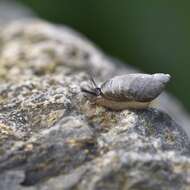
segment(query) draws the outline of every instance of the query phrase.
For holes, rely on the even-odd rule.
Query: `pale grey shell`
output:
[[[116,101],[128,101],[147,102],[151,101],[154,99],[161,93],[170,79],[170,74],[157,73],[152,75],[148,74],[132,74],[117,76],[110,79],[101,84],[100,88],[102,93],[105,98],[110,99]]]

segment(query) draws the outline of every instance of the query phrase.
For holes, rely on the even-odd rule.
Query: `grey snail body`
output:
[[[85,92],[90,93],[94,95],[95,103],[102,106],[115,110],[128,109],[132,108],[137,109],[142,109],[148,107],[151,102],[158,96],[160,95],[169,81],[170,79],[170,75],[168,74],[159,73],[153,74],[142,74],[139,73],[135,74],[130,74],[118,76],[116,76],[104,82],[98,87],[92,78],[93,86],[94,87],[88,87],[88,89],[82,87],[82,91]]]

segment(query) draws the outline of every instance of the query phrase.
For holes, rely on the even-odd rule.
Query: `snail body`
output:
[[[142,74],[138,73],[140,74],[132,74],[117,76],[110,79],[104,82],[98,87],[92,78],[93,86],[94,87],[90,87],[87,89],[82,87],[82,91],[85,92],[89,93],[94,96],[95,102],[99,105],[115,110],[130,109],[142,109],[147,108],[152,101],[158,96],[160,95],[169,81],[170,79],[170,75],[168,74],[159,73],[153,74]]]

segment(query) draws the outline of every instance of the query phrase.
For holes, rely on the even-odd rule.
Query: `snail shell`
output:
[[[132,74],[117,76],[110,79],[102,83],[99,88],[100,90],[100,95],[96,97],[96,103],[103,106],[113,109],[118,110],[122,109],[131,108],[140,109],[148,107],[148,106],[151,102],[153,100],[163,91],[166,85],[169,82],[170,78],[170,74],[157,73],[152,75],[148,74]]]
[[[129,74],[127,75],[117,76],[113,78],[102,83],[100,87],[101,91],[105,98],[110,99],[117,101],[135,101],[144,102],[151,101],[157,97],[163,90],[170,79],[170,75],[158,73],[159,74],[148,75],[150,74]]]

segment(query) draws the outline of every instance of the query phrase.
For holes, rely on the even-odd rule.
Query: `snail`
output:
[[[160,95],[171,78],[169,74],[158,73],[154,74],[144,74],[138,73],[136,74],[128,74],[114,77],[104,82],[98,86],[92,77],[91,80],[91,84],[83,85],[81,87],[82,92],[89,94],[93,101],[97,104],[113,110],[132,109],[142,109],[147,108],[154,99]]]

